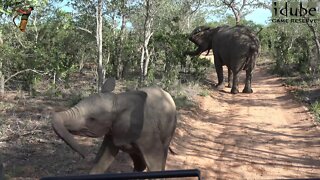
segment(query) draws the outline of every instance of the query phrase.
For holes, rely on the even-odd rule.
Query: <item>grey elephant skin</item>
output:
[[[238,76],[241,70],[246,70],[246,79],[245,86],[242,92],[247,93],[252,93],[253,91],[251,87],[252,76],[252,72],[255,66],[255,63],[260,51],[260,42],[256,35],[250,30],[246,27],[241,25],[230,27],[232,26],[221,26],[214,28],[206,26],[200,26],[194,29],[190,35],[189,40],[193,42],[198,48],[194,51],[186,51],[185,55],[196,56],[206,51],[213,50],[214,58],[214,62],[218,78],[218,82],[217,87],[220,90],[224,88],[223,77],[223,67],[225,64],[228,68],[228,86],[231,87],[231,79],[233,78],[231,93],[235,94],[239,92],[238,87],[238,83],[239,79]]]
[[[108,79],[105,83],[102,89],[102,93],[92,95],[82,100],[76,105],[70,109],[62,112],[58,112],[53,114],[52,126],[57,135],[65,141],[69,146],[83,157],[88,155],[81,146],[74,140],[73,135],[85,136],[94,138],[104,136],[104,139],[97,155],[95,164],[89,174],[96,174],[105,172],[114,159],[118,152],[121,150],[128,153],[133,161],[134,165],[134,171],[144,171],[147,167],[149,171],[160,171],[165,169],[166,161],[170,142],[173,136],[176,126],[177,121],[176,116],[176,106],[171,96],[164,90],[155,87],[143,88],[139,90],[125,92],[118,94],[111,93],[115,85],[115,79]]]

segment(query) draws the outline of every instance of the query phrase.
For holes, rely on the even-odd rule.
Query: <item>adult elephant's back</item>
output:
[[[260,43],[258,39],[254,33],[245,26],[238,25],[232,27],[228,26],[224,26],[218,27],[214,30],[212,41],[212,47],[213,49],[215,66],[218,78],[218,82],[217,87],[219,90],[224,88],[223,68],[221,67],[225,65],[228,67],[228,83],[230,87],[232,76],[232,84],[231,93],[235,94],[239,92],[238,88],[239,74],[241,70],[246,70],[246,81],[245,86],[242,92],[247,93],[252,93],[253,91],[251,87],[252,76],[252,72],[255,66],[255,63],[258,56],[260,47]]]
[[[221,61],[222,65],[226,65],[229,68],[237,72],[243,69],[254,68],[255,60],[259,53],[260,45],[259,39],[257,37],[253,32],[246,27],[241,25],[231,27],[229,26],[221,26],[216,34],[213,38],[213,45],[212,45],[214,53],[218,56]]]

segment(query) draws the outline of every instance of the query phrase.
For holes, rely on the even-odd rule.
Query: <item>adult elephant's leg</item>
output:
[[[231,82],[232,80],[232,71],[228,66],[228,87],[231,88],[232,86]]]
[[[251,88],[252,78],[252,71],[253,70],[250,69],[246,70],[246,79],[245,86],[242,92],[245,93],[253,93],[252,86]]]
[[[118,154],[119,150],[114,144],[112,141],[112,139],[105,136],[104,140],[98,154],[96,158],[97,163],[95,164],[90,172],[90,174],[93,174],[104,173],[113,161],[114,160],[116,155]]]
[[[141,172],[146,169],[146,164],[144,159],[142,155],[141,154],[141,153],[131,153],[129,154],[132,160],[133,160],[134,166],[134,172]]]
[[[215,61],[215,66],[217,74],[218,80],[218,84],[216,86],[218,90],[222,90],[224,87],[224,83],[223,79],[224,81],[223,74],[223,69],[222,65],[219,64],[221,63],[217,63],[220,61],[216,60],[218,61]]]
[[[236,94],[239,93],[238,84],[239,79],[238,75],[240,71],[236,72],[233,72],[233,82],[231,92],[232,94]]]

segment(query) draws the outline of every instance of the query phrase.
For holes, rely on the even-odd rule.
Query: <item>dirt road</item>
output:
[[[256,68],[253,82],[254,94],[241,94],[233,95],[229,93],[231,89],[225,88],[225,92],[212,91],[209,96],[205,97],[198,96],[196,100],[200,104],[198,108],[180,111],[179,126],[172,144],[173,148],[180,154],[175,156],[171,155],[168,158],[167,169],[196,168],[200,169],[204,179],[252,179],[297,178],[320,177],[320,131],[314,124],[311,116],[303,105],[294,101],[290,95],[288,95],[280,80],[274,76],[269,75],[264,68]]]
[[[203,179],[259,179],[320,177],[320,131],[313,123],[312,117],[303,105],[296,102],[287,93],[280,80],[274,76],[269,75],[264,67],[256,68],[253,83],[254,94],[240,94],[234,95],[230,94],[230,89],[226,88],[224,93],[211,89],[208,96],[203,97],[196,95],[194,99],[199,107],[179,109],[178,126],[171,146],[178,155],[169,154],[166,169],[190,169],[197,168],[201,171]],[[2,111],[3,116],[0,143],[0,159],[4,165],[6,177],[10,179],[38,179],[45,176],[87,174],[92,166],[92,162],[102,139],[78,138],[91,153],[91,158],[83,159],[54,134],[51,125],[50,113],[44,110],[51,106],[58,108],[60,100],[54,101],[48,100],[44,97],[21,99],[9,96],[4,99],[5,107]],[[132,161],[126,153],[119,153],[115,161],[110,167],[107,172],[132,172]],[[208,79],[216,80],[215,76]]]

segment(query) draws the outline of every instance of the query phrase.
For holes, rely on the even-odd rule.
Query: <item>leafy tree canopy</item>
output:
[[[37,0],[0,0],[0,15],[5,14],[11,15],[12,14],[19,9],[26,10],[28,10],[30,6],[33,7],[39,6],[43,3],[46,3],[47,1],[48,0],[41,1],[41,2]]]

